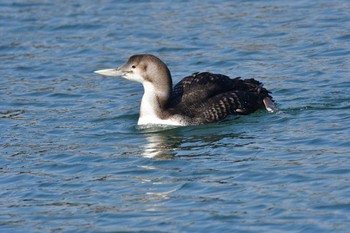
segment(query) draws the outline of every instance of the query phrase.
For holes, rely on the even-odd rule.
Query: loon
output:
[[[270,94],[271,92],[264,88],[262,83],[254,79],[242,79],[239,77],[232,79],[225,75],[206,72],[198,72],[184,78],[172,88],[172,81],[171,74],[166,64],[157,57],[150,54],[141,54],[131,56],[127,63],[117,68],[93,71],[99,75],[114,77],[120,76],[129,80],[138,82],[143,85],[144,91],[141,103],[138,125],[146,125],[150,124],[161,125],[176,125],[181,126],[202,124],[216,122],[223,119],[229,115],[246,115],[254,112],[259,109],[265,109],[271,112],[276,111],[273,100]]]

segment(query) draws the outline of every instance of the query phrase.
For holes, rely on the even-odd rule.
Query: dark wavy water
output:
[[[46,0],[30,1],[19,0],[0,2],[0,232],[313,232],[348,232],[350,225],[350,96],[350,2],[346,0],[326,1],[276,1],[134,1],[100,0],[50,1]],[[209,71],[247,78],[256,77],[271,90],[280,110],[277,114],[258,112],[249,116],[231,118],[220,123],[203,126],[160,129],[143,129],[136,126],[142,86],[119,79],[103,78],[92,73],[97,69],[114,67],[123,63],[131,54],[152,53],[162,58],[169,66],[175,81],[196,71]]]

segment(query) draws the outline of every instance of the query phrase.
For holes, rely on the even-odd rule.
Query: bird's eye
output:
[[[133,69],[137,67],[135,66],[134,64],[132,67]]]

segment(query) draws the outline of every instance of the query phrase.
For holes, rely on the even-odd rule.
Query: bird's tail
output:
[[[265,97],[263,100],[263,102],[267,111],[272,112],[277,112],[278,110],[275,105],[273,100],[269,97]]]
[[[274,103],[274,101],[271,95],[270,96],[271,92],[262,86],[264,84],[252,78],[250,79],[245,79],[243,80],[239,77],[235,79],[236,82],[240,82],[242,87],[247,90],[251,92],[255,92],[262,96],[262,101],[266,110],[270,112],[277,112],[277,109]]]

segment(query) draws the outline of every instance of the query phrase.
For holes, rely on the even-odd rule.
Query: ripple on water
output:
[[[328,231],[347,232],[349,228],[349,141],[350,127],[348,90],[349,86],[349,3],[345,0],[309,2],[301,1],[223,1],[218,4],[211,1],[192,2],[180,1],[175,4],[170,2],[88,1],[70,1],[64,3],[46,0],[38,2],[0,2],[0,18],[4,23],[1,28],[0,131],[0,155],[1,188],[0,232],[50,232],[55,231],[78,232],[131,231],[160,232],[215,232]],[[280,111],[275,114],[260,112],[247,116],[233,117],[217,124],[171,128],[144,128],[136,126],[142,86],[116,78],[101,78],[92,73],[96,69],[120,66],[132,53],[155,53],[168,64],[175,82],[194,72],[208,71],[246,78],[254,77],[264,82],[266,88],[272,91]]]

